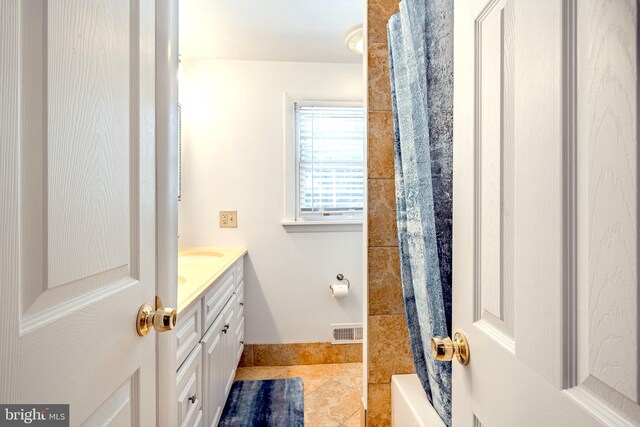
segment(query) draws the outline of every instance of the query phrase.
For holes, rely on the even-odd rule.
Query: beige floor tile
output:
[[[341,364],[335,365],[340,372],[347,372],[362,376],[362,363],[343,363],[345,364]]]
[[[257,379],[256,374],[253,370],[252,368],[237,368],[236,373],[235,380],[252,380]]]
[[[362,413],[361,415],[361,410],[358,410],[357,412],[348,419],[342,425],[342,427],[360,427],[361,425],[361,419]]]
[[[330,379],[338,373],[339,371],[338,365],[298,365],[294,366],[286,367],[286,371],[291,375],[317,379],[321,378]]]
[[[305,396],[305,409],[312,413],[316,413],[340,422],[344,422],[356,412],[360,407],[360,400],[361,392],[338,382],[331,380],[313,392]]]
[[[309,412],[305,410],[304,423],[304,427],[341,427],[341,422],[333,419],[317,412]]]
[[[362,390],[363,384],[362,377],[355,377],[351,375],[346,374],[342,375],[342,374],[333,378],[333,380],[343,384],[352,388],[356,390]]]
[[[362,364],[358,363],[352,364],[343,364],[339,369],[337,375],[332,378],[333,380],[358,390],[362,390],[362,376],[363,378]]]
[[[313,379],[303,378],[304,390],[304,395],[305,397],[311,393],[315,392],[316,390],[326,384],[327,380],[323,379]]]

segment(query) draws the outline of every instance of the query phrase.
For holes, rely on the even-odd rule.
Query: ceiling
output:
[[[196,58],[315,62],[362,63],[362,56],[352,53],[345,45],[345,35],[354,27],[363,21],[363,0],[180,0],[180,54],[183,59]]]

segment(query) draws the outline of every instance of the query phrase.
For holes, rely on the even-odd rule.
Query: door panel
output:
[[[70,403],[71,425],[101,425],[109,421],[127,425],[155,425],[155,333],[142,338],[136,334],[134,319],[140,305],[155,298],[155,6],[153,0],[71,0],[59,1],[27,0],[2,2],[3,19],[12,20],[13,26],[5,30],[20,42],[9,46],[2,37],[3,49],[16,49],[20,60],[6,64],[18,72],[13,102],[20,114],[12,118],[20,131],[19,137],[6,143],[14,145],[19,153],[13,180],[3,180],[0,186],[13,190],[2,202],[19,207],[19,249],[4,247],[0,254],[10,256],[2,264],[18,270],[18,280],[7,286],[15,286],[20,297],[12,303],[19,306],[7,344],[19,354],[16,360],[3,359],[3,372],[14,370],[19,385],[2,389],[1,402]],[[7,216],[1,217],[3,228],[11,225]]]
[[[632,1],[617,1],[614,6],[589,0],[577,8],[577,30],[582,36],[577,49],[577,90],[580,98],[576,109],[578,124],[577,175],[577,312],[578,356],[575,362],[579,385],[602,400],[609,401],[623,412],[640,421],[638,355],[638,188],[637,105],[638,101],[636,32],[637,22],[637,3]]]
[[[640,425],[638,354],[638,161],[637,2],[624,0],[600,1],[470,0],[456,3],[454,159],[454,327],[467,333],[471,351],[469,366],[454,365],[453,402],[454,425]]]
[[[564,197],[563,156],[563,35],[563,0],[546,1],[539,4],[521,0],[513,0],[516,20],[515,89],[515,136],[517,143],[515,154],[515,239],[516,334],[515,351],[518,358],[559,389],[563,386],[564,328],[562,293],[565,270],[563,247],[565,242],[563,216],[568,199]],[[539,31],[543,22],[545,31]]]
[[[477,297],[475,318],[503,333],[506,343],[514,340],[514,293],[513,284],[514,262],[513,234],[514,220],[513,210],[514,188],[514,175],[513,94],[514,31],[513,0],[507,0],[502,2],[494,2],[478,17],[475,30],[479,41],[478,55],[475,60],[479,80],[483,82],[477,89],[476,100],[478,106],[477,159],[477,191],[479,198],[476,215],[479,223],[477,240],[480,247],[476,250],[478,271],[475,289]]]
[[[136,97],[129,95],[141,89],[136,84],[140,68],[134,54],[139,43],[129,35],[140,27],[138,9],[127,2],[47,2],[30,0],[22,5],[21,25],[32,43],[23,47],[23,83],[21,87],[24,99],[21,124],[24,136],[22,155],[24,256],[30,260],[23,265],[24,280],[22,302],[26,327],[58,310],[70,299],[92,299],[91,295],[112,284],[123,287],[139,279],[136,259],[130,254],[137,254],[139,213],[138,164],[140,116]]]
[[[134,188],[137,183],[128,176],[131,168],[135,174],[139,166],[129,163],[130,154],[138,151],[139,138],[131,138],[137,127],[138,118],[133,112],[137,110],[129,90],[135,91],[137,85],[130,77],[139,73],[138,63],[120,52],[130,52],[136,47],[131,35],[139,25],[136,8],[131,8],[129,0],[82,2],[67,0],[47,4],[47,68],[41,70],[47,90],[43,95],[51,108],[47,109],[47,141],[44,145],[47,171],[45,191],[47,223],[47,290],[74,282],[92,282],[102,288],[106,282],[127,279],[137,280],[135,268],[131,269],[130,249],[134,254],[137,238],[130,242],[130,235],[135,234],[138,198]]]
[[[139,395],[139,385],[137,375],[133,375],[124,382],[94,413],[83,425],[87,427],[99,427],[104,425],[105,420],[109,420],[109,425],[118,426],[124,426],[131,425],[132,416],[132,411],[140,405],[136,400]]]

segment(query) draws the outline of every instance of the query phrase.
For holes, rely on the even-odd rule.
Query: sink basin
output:
[[[180,254],[180,258],[217,258],[225,256],[222,252],[206,249],[190,249],[192,250],[187,250]]]
[[[187,288],[192,285],[207,282],[226,262],[225,252],[216,250],[212,248],[191,248],[189,249],[181,249],[178,254],[178,286]]]
[[[191,249],[180,252],[178,260],[180,265],[193,265],[214,264],[218,264],[224,258],[224,253],[218,251],[202,248],[204,249]]]

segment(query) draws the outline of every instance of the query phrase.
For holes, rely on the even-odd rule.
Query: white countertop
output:
[[[198,298],[221,276],[239,259],[247,253],[247,248],[241,248],[202,247],[198,248],[179,248],[178,253],[178,306],[177,310],[179,314],[188,307],[192,302]]]

